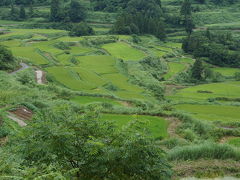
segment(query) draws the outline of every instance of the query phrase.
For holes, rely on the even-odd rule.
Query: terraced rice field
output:
[[[213,83],[201,85],[199,85],[187,88],[180,90],[174,95],[170,96],[169,98],[177,100],[179,99],[186,100],[206,100],[209,98],[225,97],[230,98],[239,98],[240,96],[239,91],[240,93],[240,82],[236,81],[228,81],[230,82],[217,83]]]
[[[103,45],[102,47],[106,50],[113,56],[120,59],[127,60],[140,60],[144,58],[146,56],[144,52],[142,51],[132,47],[126,43],[122,42],[119,42],[115,43],[111,43]]]
[[[98,76],[94,73],[90,71],[88,71],[82,68],[78,67],[68,67],[59,66],[55,67],[50,67],[45,69],[59,82],[69,88],[75,90],[90,90],[95,89],[99,86],[101,86],[105,84],[105,81]]]
[[[218,72],[222,74],[224,76],[230,77],[235,75],[235,73],[240,72],[240,69],[236,68],[225,68],[219,67],[217,68],[213,68],[213,71]]]
[[[198,119],[204,120],[215,121],[228,121],[230,122],[239,121],[240,117],[240,107],[238,106],[217,105],[209,105],[191,104],[182,104],[174,106],[177,110],[180,110],[189,113],[194,117]]]
[[[94,102],[103,103],[108,103],[114,105],[118,105],[118,106],[122,104],[120,102],[113,99],[106,98],[102,97],[98,97],[84,96],[77,96],[75,97],[74,97],[70,100],[72,101],[79,104],[83,105],[85,104],[89,104]]]
[[[185,65],[181,63],[169,62],[168,64],[169,68],[168,72],[164,75],[164,77],[166,80],[171,78],[175,75],[183,71],[186,67]]]
[[[100,120],[111,121],[113,122],[120,128],[132,121],[137,120],[138,120],[142,121],[146,123],[144,126],[148,127],[150,131],[150,133],[154,138],[163,137],[167,137],[168,135],[167,130],[168,126],[168,122],[164,119],[160,117],[147,116],[133,115],[128,115],[110,114],[103,114],[100,118]]]
[[[15,47],[11,48],[12,51],[14,56],[20,57],[25,59],[29,62],[33,63],[34,64],[40,65],[47,64],[49,63],[47,59],[42,56],[37,50],[38,49],[36,49],[32,47]]]
[[[235,137],[228,140],[229,145],[230,144],[239,148],[240,148],[240,137]]]

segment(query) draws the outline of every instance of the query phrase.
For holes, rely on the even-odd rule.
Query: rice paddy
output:
[[[218,105],[209,105],[203,104],[205,105],[195,104],[180,104],[173,107],[177,108],[176,109],[189,113],[195,118],[202,120],[217,121],[225,121],[230,122],[239,121],[240,117],[240,113],[239,115],[240,110],[240,106],[236,106]]]
[[[145,56],[144,52],[142,52],[142,51],[132,47],[128,44],[123,42],[118,42],[116,43],[111,43],[103,45],[103,48],[107,50],[111,55],[117,58],[125,60],[140,60],[144,58]]]
[[[149,133],[155,138],[163,137],[167,137],[168,135],[167,130],[168,126],[168,122],[164,119],[159,117],[148,116],[132,115],[128,115],[110,114],[104,114],[100,117],[100,121],[101,120],[109,121],[114,123],[120,128],[121,128],[126,125],[130,122],[136,120],[137,120],[146,124],[143,125],[150,129],[150,131]]]
[[[186,100],[206,100],[210,98],[224,97],[231,98],[239,98],[240,96],[239,94],[240,90],[240,82],[238,81],[230,81],[226,82],[218,83],[214,83],[199,85],[195,86],[186,88],[178,91],[178,92],[169,98],[181,100],[179,99]]]

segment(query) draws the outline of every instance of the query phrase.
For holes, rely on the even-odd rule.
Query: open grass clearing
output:
[[[144,58],[146,56],[144,52],[142,51],[132,47],[126,43],[122,42],[119,42],[115,43],[111,43],[103,45],[102,47],[106,50],[113,56],[120,59],[127,60],[140,60]]]
[[[147,116],[137,115],[128,115],[110,114],[103,114],[100,118],[100,120],[112,121],[120,128],[132,121],[136,120],[145,121],[146,124],[143,125],[148,128],[149,128],[151,134],[154,138],[161,137],[167,137],[168,135],[167,130],[168,126],[168,122],[164,119],[160,117]]]
[[[174,106],[177,110],[180,110],[189,113],[194,117],[198,119],[204,120],[215,121],[226,121],[230,122],[239,121],[240,119],[240,108],[239,106],[235,106],[217,105],[209,105],[191,104],[182,104]]]

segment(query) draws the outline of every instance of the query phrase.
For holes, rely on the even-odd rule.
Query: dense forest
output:
[[[235,0],[63,0],[0,0],[0,179],[29,179],[43,180],[47,179],[120,180],[151,180],[219,178],[239,179],[240,175],[240,49],[240,2]]]

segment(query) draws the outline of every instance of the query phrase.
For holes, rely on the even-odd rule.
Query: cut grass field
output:
[[[144,58],[146,56],[144,52],[135,48],[131,47],[129,44],[122,42],[119,42],[115,43],[111,43],[103,45],[102,47],[106,50],[113,56],[120,59],[127,60],[140,60]]]
[[[160,117],[147,116],[135,115],[127,115],[109,114],[103,114],[100,118],[100,120],[111,121],[113,122],[120,128],[132,121],[137,120],[139,120],[145,122],[144,126],[148,128],[150,130],[150,134],[155,138],[162,137],[167,137],[168,135],[167,130],[168,126],[168,122],[164,119]]]
[[[226,121],[230,122],[239,121],[240,117],[240,107],[238,106],[217,105],[209,105],[191,104],[182,104],[174,106],[177,110],[180,110],[189,113],[195,118],[202,120],[217,121]]]
[[[120,102],[113,99],[106,98],[102,97],[98,97],[84,96],[78,96],[74,97],[70,100],[81,105],[88,104],[95,102],[104,103],[108,103],[114,105],[121,105],[121,103]]]
[[[169,96],[169,98],[177,100],[206,100],[209,98],[225,97],[230,98],[239,98],[240,96],[239,91],[240,93],[240,82],[238,81],[228,81],[230,82],[214,83],[206,84],[194,86],[180,90],[175,94],[171,96]]]
[[[169,62],[168,64],[169,68],[168,71],[164,76],[165,79],[167,80],[171,78],[175,75],[183,71],[186,67],[185,65],[181,63]]]

